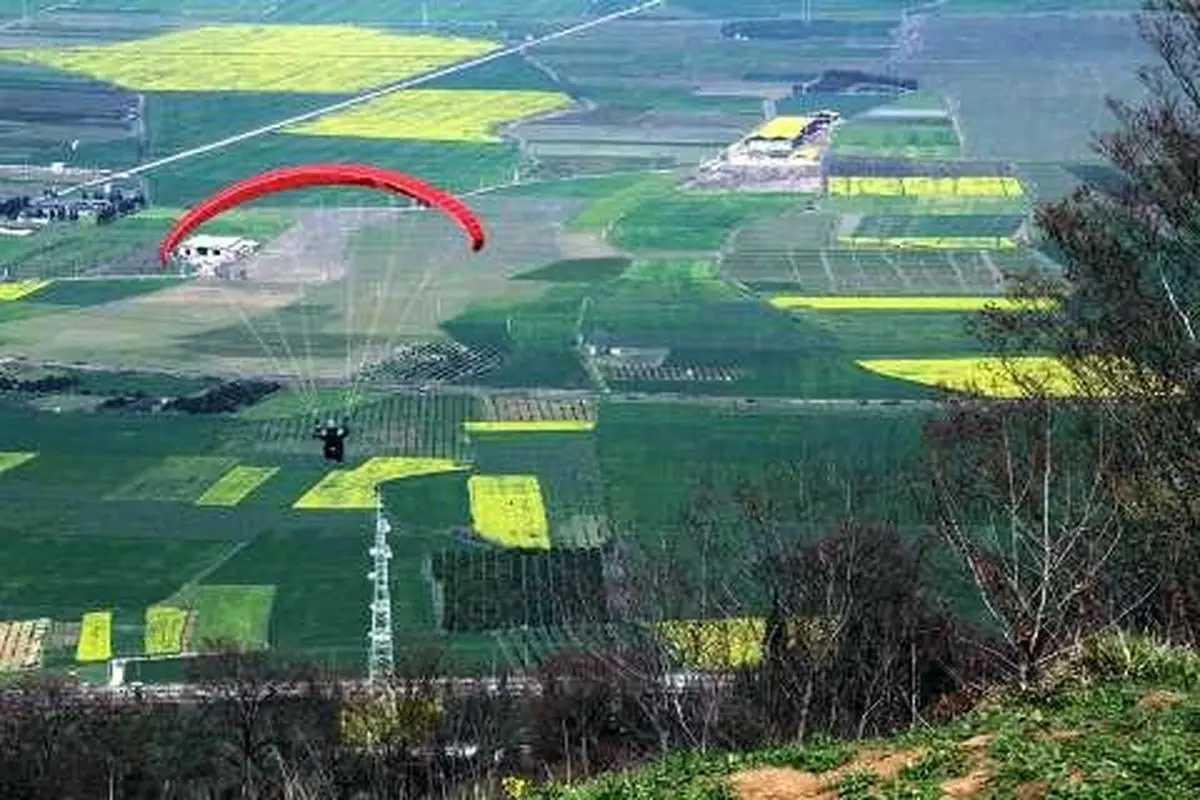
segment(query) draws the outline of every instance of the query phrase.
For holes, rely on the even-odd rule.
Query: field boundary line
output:
[[[515,54],[524,54],[529,48],[572,35],[632,15],[661,4],[664,0],[647,0],[636,5],[571,26],[564,29],[437,70],[374,89],[354,97],[199,146],[182,151],[124,170],[119,170],[107,176],[71,186],[59,191],[57,197],[110,182],[115,179],[131,178],[174,163],[221,149],[333,113],[347,109],[443,77],[449,76]]]
[[[176,591],[172,592],[170,596],[157,604],[162,605],[169,604],[169,601],[199,586],[204,580],[226,564],[243,549],[251,543],[252,539],[247,539],[234,543],[220,556],[211,563],[207,565],[182,584]]]

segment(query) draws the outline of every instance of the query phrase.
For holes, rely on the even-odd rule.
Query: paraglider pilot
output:
[[[344,423],[340,424],[331,418],[323,424],[318,421],[314,434],[314,438],[323,440],[323,455],[326,460],[342,463],[344,459],[344,440],[349,434],[349,429]]]

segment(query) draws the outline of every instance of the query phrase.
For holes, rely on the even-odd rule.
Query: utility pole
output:
[[[373,584],[373,597],[370,605],[371,615],[371,626],[368,635],[368,679],[372,684],[389,675],[394,669],[394,655],[389,573],[389,563],[392,553],[386,537],[392,529],[383,511],[381,496],[378,487],[375,492],[376,502],[376,520],[374,542],[368,552],[373,560],[373,570],[367,575]]]

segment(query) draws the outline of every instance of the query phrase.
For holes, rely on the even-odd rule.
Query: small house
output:
[[[186,265],[193,268],[202,275],[213,274],[220,268],[231,264],[250,255],[258,250],[260,243],[254,240],[240,237],[227,237],[204,235],[197,235],[184,240],[176,251]]]

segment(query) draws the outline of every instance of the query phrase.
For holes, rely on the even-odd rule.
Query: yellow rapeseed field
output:
[[[1024,390],[1013,378],[1010,369],[1021,375],[1037,379],[1045,391],[1054,396],[1072,396],[1077,394],[1078,385],[1064,364],[1051,357],[1030,356],[1012,359],[1008,367],[998,358],[886,359],[863,360],[856,362],[864,368],[886,376],[943,388],[954,391],[977,391],[987,396],[1008,398],[1023,396]]]
[[[561,419],[557,420],[510,420],[506,421],[488,420],[464,421],[464,430],[469,433],[522,433],[555,432],[587,432],[595,430],[596,424],[595,420],[577,419]]]
[[[1023,192],[1020,181],[1015,177],[1000,176],[933,177],[925,176],[887,177],[852,176],[833,176],[828,179],[828,193],[832,195],[929,196],[1021,197]]]
[[[1029,310],[1048,310],[1054,308],[1054,301],[1049,299],[1021,300],[1005,297],[969,296],[804,296],[783,294],[770,297],[768,303],[779,310],[858,311],[967,312],[980,311],[987,307],[1006,311]]]
[[[351,109],[307,122],[285,130],[292,134],[357,137],[362,138],[485,142],[500,141],[495,131],[498,125],[569,106],[572,101],[567,95],[558,92],[460,89],[451,90],[413,89],[380,98]]]
[[[469,467],[449,459],[409,457],[374,457],[352,470],[338,469],[332,471],[293,504],[294,509],[313,510],[342,509],[351,510],[368,510],[375,507],[375,489],[380,483],[403,478],[461,470]]]
[[[215,91],[345,93],[393,82],[495,50],[498,44],[484,40],[426,35],[398,34],[343,25],[253,25],[239,24],[199,27],[147,38],[97,46],[40,48],[0,50],[0,58],[42,65],[87,75],[136,91]]]
[[[37,456],[37,452],[11,452],[0,452],[0,473],[3,473],[19,466],[31,460]]]
[[[108,660],[111,656],[112,610],[86,612],[82,618],[82,624],[80,636],[77,646],[76,660],[80,662],[92,662]]]
[[[862,360],[855,363],[864,368],[886,376],[962,392],[977,392],[989,397],[1008,398],[1023,396],[1025,389],[1014,377],[1033,383],[1035,388],[1052,396],[1111,396],[1124,385],[1131,395],[1163,395],[1182,391],[1181,387],[1173,386],[1130,364],[1121,369],[1120,362],[1107,361],[1105,373],[1116,377],[1116,387],[1111,388],[1082,385],[1069,368],[1056,358],[1041,356],[1011,358],[1007,364],[999,358],[889,359]]]
[[[151,606],[146,609],[144,632],[144,652],[148,655],[162,655],[182,652],[183,637],[188,615],[185,609],[166,606]]]
[[[945,237],[894,236],[882,237],[859,236],[845,236],[838,239],[839,243],[848,247],[877,248],[951,249],[1014,249],[1018,245],[1013,239],[1006,237],[963,236]]]
[[[549,528],[538,477],[534,475],[476,475],[469,478],[468,487],[472,521],[476,530],[482,537],[507,547],[534,549],[550,549]]]
[[[196,505],[233,507],[238,504],[279,471],[279,467],[265,467],[237,466],[225,474],[196,500]]]
[[[53,281],[30,279],[4,282],[0,282],[0,302],[14,301],[26,298],[50,285]]]

